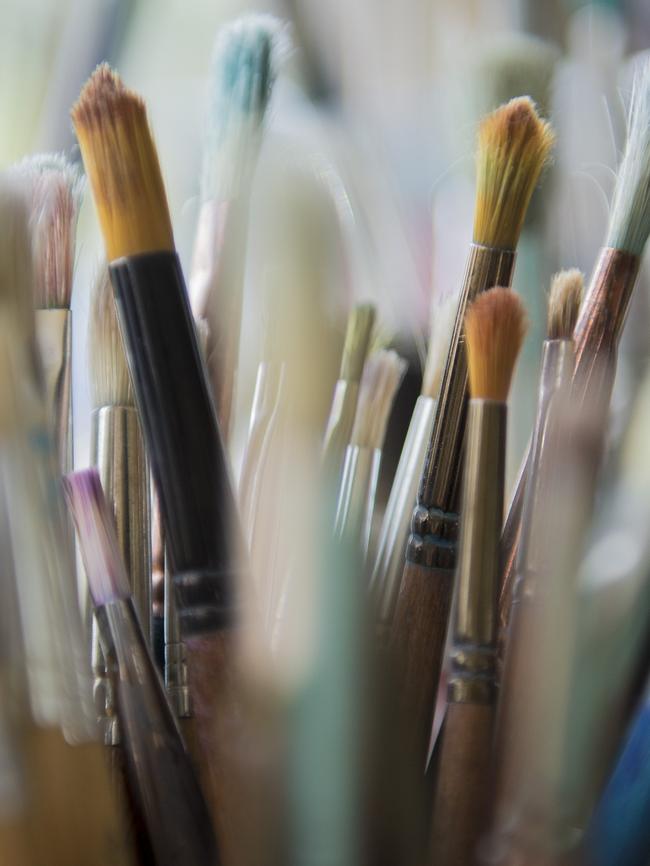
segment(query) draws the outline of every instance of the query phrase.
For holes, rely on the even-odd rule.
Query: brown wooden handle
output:
[[[474,866],[477,845],[486,828],[490,795],[490,779],[492,759],[492,742],[494,719],[494,706],[490,704],[449,703],[442,736],[432,822],[431,839],[428,863],[432,866]]]
[[[423,769],[426,762],[439,679],[442,668],[453,588],[454,570],[434,568],[406,562],[391,635],[391,646],[396,659],[399,680],[398,684],[406,727],[403,735],[415,750],[416,759]]]

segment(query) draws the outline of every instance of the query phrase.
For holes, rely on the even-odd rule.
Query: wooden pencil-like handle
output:
[[[448,706],[443,730],[432,821],[431,840],[428,863],[433,866],[471,866],[476,862],[477,845],[486,828],[489,804],[489,779],[491,772],[494,704],[458,703],[452,702]]]
[[[396,658],[404,720],[408,730],[404,732],[422,769],[426,763],[438,685],[443,662],[454,577],[454,569],[433,568],[407,561],[405,567],[390,639],[391,647]]]

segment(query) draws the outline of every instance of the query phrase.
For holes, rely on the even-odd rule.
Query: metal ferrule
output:
[[[410,523],[417,497],[417,492],[436,411],[436,400],[421,394],[416,402],[392,486],[381,527],[371,579],[371,590],[376,601],[378,617],[381,623],[391,623],[400,587]]]
[[[164,670],[165,687],[170,702],[177,718],[188,718],[192,716],[193,712],[190,689],[186,646],[182,639],[175,597],[175,592],[171,570],[165,555],[164,580],[164,643],[165,647]]]
[[[126,566],[136,607],[147,641],[151,640],[151,569],[150,490],[148,466],[137,411],[134,406],[105,406],[94,411],[92,418],[93,430],[91,450],[91,462],[96,465],[108,500],[112,504],[115,517],[119,546]]]
[[[499,580],[499,543],[502,519],[505,457],[506,407],[504,403],[487,400],[469,400],[466,452],[466,467],[463,491],[463,517],[457,574],[457,593],[449,696],[450,700],[491,700],[494,694],[497,627],[497,604]]]
[[[359,392],[359,382],[340,379],[336,383],[324,439],[323,454],[324,463],[336,481],[339,477],[352,431]]]
[[[340,536],[350,531],[359,540],[361,552],[364,557],[367,553],[370,541],[377,484],[381,460],[381,450],[349,445],[346,450],[335,519],[335,533]]]
[[[533,577],[541,571],[548,556],[545,541],[548,537],[542,530],[543,515],[548,512],[547,492],[550,480],[550,470],[549,461],[554,453],[553,440],[556,433],[555,425],[557,404],[571,381],[574,367],[573,341],[569,340],[546,340],[543,347],[537,415],[532,440],[522,511],[522,529],[517,558],[516,571],[519,577],[517,581]],[[523,586],[516,592],[523,591]]]
[[[180,863],[214,864],[218,863],[216,845],[208,810],[174,716],[147,646],[132,600],[128,597],[96,608],[96,615],[108,658],[114,657],[118,666],[117,697],[125,752],[127,773],[154,852],[156,863],[162,866],[176,866]]]
[[[72,334],[72,315],[70,309],[37,309],[35,313],[36,336],[42,364],[47,412],[51,421],[59,463],[63,475],[73,470],[73,456],[71,380]]]
[[[494,286],[510,287],[515,259],[515,252],[472,244],[460,299],[458,311],[441,385],[436,416],[418,493],[418,505],[414,513],[406,558],[413,562],[432,566],[453,567],[456,556],[458,517],[468,394],[467,389],[468,374],[465,349],[464,320],[467,305],[480,293]]]
[[[107,746],[117,746],[120,742],[120,737],[113,683],[102,645],[99,628],[96,620],[93,616],[92,629],[92,639],[91,662],[93,677],[93,697],[103,744]]]

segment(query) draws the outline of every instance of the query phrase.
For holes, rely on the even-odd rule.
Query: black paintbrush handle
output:
[[[206,380],[178,256],[172,252],[159,252],[124,258],[111,263],[110,272],[147,449],[160,500],[167,543],[176,584],[181,621],[186,631],[212,630],[232,621],[234,556],[236,549],[235,505],[227,462]]]

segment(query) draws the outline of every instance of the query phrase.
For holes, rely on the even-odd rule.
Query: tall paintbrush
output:
[[[504,640],[512,601],[512,595],[506,600],[503,594],[514,592],[514,581],[508,576],[512,569],[521,568],[526,561],[527,554],[520,555],[518,546],[507,541],[511,534],[518,531],[514,518],[524,511],[527,527],[534,519],[534,510],[541,496],[537,488],[545,480],[540,474],[540,464],[543,458],[542,452],[546,445],[546,430],[548,415],[555,397],[573,375],[574,367],[573,332],[582,301],[583,289],[583,274],[574,269],[559,272],[552,280],[548,305],[547,328],[546,338],[543,345],[537,411],[530,452],[523,462],[502,534],[501,546],[507,548],[512,556],[517,555],[517,561],[502,562],[502,574],[506,576],[500,594],[500,623]]]
[[[198,222],[190,282],[190,293],[195,317],[208,319],[210,336],[207,348],[208,364],[220,426],[226,443],[230,432],[239,346],[249,203],[253,176],[263,135],[265,118],[275,78],[279,57],[284,51],[286,32],[277,19],[267,15],[248,15],[221,28],[213,57],[210,103],[204,154],[201,193],[202,204]]]
[[[178,257],[175,250],[169,212],[155,146],[148,126],[145,105],[138,95],[127,89],[106,64],[97,69],[84,88],[72,113],[107,249],[111,279],[147,450],[161,505],[167,548],[176,584],[181,622],[186,633],[218,629],[233,622],[233,550],[238,532],[232,521],[235,510],[227,462],[207,385]]]
[[[463,515],[458,564],[458,593],[452,644],[447,711],[441,742],[433,814],[430,863],[465,866],[473,861],[476,845],[485,826],[490,789],[489,782],[497,688],[496,654],[498,630],[499,543],[505,475],[506,403],[515,366],[526,331],[526,315],[519,297],[508,289],[494,288],[475,300],[465,318],[470,394],[467,435],[467,451],[463,496]]]
[[[151,633],[151,582],[149,476],[141,431],[107,269],[101,267],[92,294],[88,336],[90,381],[93,406],[91,445],[91,461],[97,468],[115,517],[120,548],[145,636],[149,641]],[[112,687],[105,677],[99,635],[94,627],[93,642],[93,660],[95,664],[96,690],[106,690],[107,705],[105,715],[107,742],[114,742],[116,735],[114,728],[115,717],[110,702]],[[96,707],[101,710],[101,694],[96,694]]]
[[[409,526],[417,496],[417,490],[434,421],[441,380],[459,300],[456,294],[434,299],[432,307],[429,347],[423,377],[421,393],[416,402],[402,450],[379,533],[378,543],[370,580],[371,591],[376,601],[379,627],[383,636],[389,633],[402,576],[405,550],[409,532]]]
[[[467,398],[467,368],[465,355],[463,323],[467,302],[494,285],[509,286],[515,259],[515,250],[531,195],[555,139],[550,126],[539,118],[530,99],[519,97],[486,117],[479,127],[477,155],[477,187],[473,242],[442,382],[437,411],[411,525],[402,584],[398,595],[391,640],[403,666],[402,695],[406,714],[410,719],[415,747],[424,765],[446,635],[456,557],[460,487]]]
[[[574,332],[576,397],[583,400],[590,389],[604,389],[607,394],[611,393],[618,345],[644,248],[650,233],[650,62],[635,81],[629,113],[627,141],[619,172],[611,208],[607,237],[594,271]],[[514,576],[512,565],[516,556],[514,549],[517,545],[521,517],[514,508],[507,518],[508,532],[502,543],[502,559],[507,569],[502,578],[502,620],[507,621],[510,593],[508,586]],[[597,381],[596,375],[606,376],[605,381]],[[518,503],[514,497],[513,506]]]
[[[71,308],[76,224],[84,185],[79,170],[62,155],[46,154],[27,158],[13,168],[24,177],[31,190],[31,224],[33,241],[37,340],[43,368],[48,411],[53,427],[62,472],[71,471],[73,463],[72,397],[71,368],[72,360],[72,317]]]
[[[121,817],[118,813],[94,719],[89,668],[78,604],[70,540],[58,483],[59,469],[35,359],[33,313],[31,306],[31,250],[23,198],[4,176],[0,181],[0,413],[0,484],[8,518],[6,555],[14,581],[22,639],[20,666],[26,681],[27,718],[22,725],[27,786],[30,803],[30,828],[36,863],[93,864],[97,866],[131,863]]]
[[[343,471],[339,488],[335,519],[335,533],[339,536],[346,534],[359,539],[362,561],[366,557],[369,548],[373,523],[375,496],[381,461],[382,448],[392,406],[408,364],[393,351],[380,350],[369,357],[365,365],[361,380],[356,414],[349,444],[346,449]]]
[[[342,469],[346,449],[350,441],[350,436],[353,428],[361,378],[372,335],[376,312],[372,304],[359,304],[353,308],[349,314],[339,376],[335,387],[324,439],[324,463],[336,481]]]
[[[76,526],[90,588],[107,654],[113,656],[119,669],[117,692],[118,707],[132,791],[144,819],[149,840],[157,866],[197,863],[215,866],[219,861],[209,813],[194,770],[149,651],[135,606],[125,567],[121,558],[115,523],[103,492],[97,470],[92,469],[70,474],[66,480],[66,490]]]

